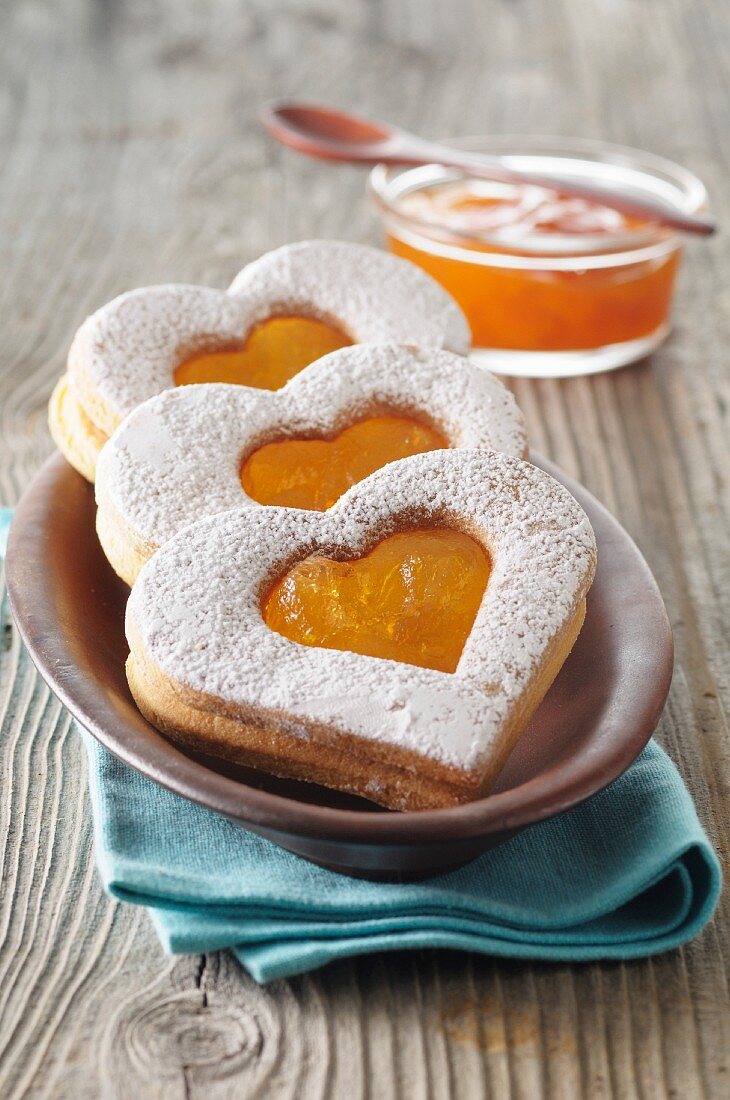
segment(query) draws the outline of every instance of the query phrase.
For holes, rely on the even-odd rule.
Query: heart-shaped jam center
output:
[[[327,509],[350,487],[391,461],[448,446],[446,440],[435,430],[409,417],[392,415],[384,415],[366,419],[351,425],[331,440],[291,439],[267,444],[252,453],[242,466],[241,479],[244,490],[250,498],[264,505],[277,505],[322,511]]]
[[[273,318],[255,326],[242,348],[208,352],[196,355],[183,362],[175,371],[175,385],[219,382],[244,385],[267,390],[278,390],[305,367],[325,355],[353,343],[350,338],[334,327],[312,318],[294,316]]]
[[[481,545],[464,532],[447,528],[426,528],[400,532],[386,538],[360,559],[337,562],[321,555],[311,555],[294,566],[276,582],[263,603],[263,617],[268,627],[300,644],[355,652],[454,673],[480,605],[490,573],[490,560]]]

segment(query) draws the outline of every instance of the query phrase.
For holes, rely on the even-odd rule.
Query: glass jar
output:
[[[648,355],[669,333],[673,293],[684,242],[675,231],[564,194],[525,184],[514,185],[481,180],[435,164],[417,168],[390,168],[380,165],[371,172],[370,189],[382,217],[389,250],[420,265],[448,290],[464,310],[472,329],[474,361],[498,373],[537,377],[578,375],[617,368]],[[702,182],[678,164],[650,154],[605,143],[580,140],[503,136],[454,142],[460,148],[500,155],[508,164],[547,177],[597,183],[603,187],[663,198],[685,212],[697,212],[707,201]]]

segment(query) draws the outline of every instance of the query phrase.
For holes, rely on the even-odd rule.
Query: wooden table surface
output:
[[[226,286],[239,267],[273,246],[312,235],[378,241],[359,170],[324,167],[273,147],[256,123],[257,105],[268,97],[299,94],[361,108],[435,136],[484,132],[541,132],[601,137],[677,158],[706,180],[719,221],[730,219],[730,8],[720,0],[162,0],[27,0],[4,4],[0,40],[0,348],[0,503],[13,503],[51,448],[44,409],[75,329],[87,314],[119,292],[141,284],[175,281]],[[335,964],[316,974],[259,988],[227,953],[172,959],[163,956],[144,911],[107,900],[95,874],[82,748],[67,716],[39,680],[9,625],[0,648],[0,839],[3,863],[0,899],[0,1095],[62,1098],[372,1097],[722,1098],[729,1095],[728,899],[712,925],[688,948],[628,965],[529,965],[445,952],[404,953]],[[514,384],[536,446],[585,483],[619,517],[637,541],[659,580],[676,636],[677,672],[658,736],[678,763],[723,858],[728,853],[728,612],[730,580],[727,534],[730,232],[689,246],[672,339],[651,361],[608,376]]]

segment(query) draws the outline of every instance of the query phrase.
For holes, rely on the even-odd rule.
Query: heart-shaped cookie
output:
[[[243,269],[227,292],[197,286],[171,285],[147,287],[121,295],[89,317],[78,331],[69,352],[67,374],[60,382],[50,404],[49,423],[56,443],[72,464],[91,481],[100,444],[138,404],[167,389],[188,382],[228,381],[276,390],[307,364],[337,348],[352,343],[395,342],[467,352],[470,341],[469,327],[458,306],[434,280],[413,264],[373,248],[334,241],[305,241],[270,252]]]
[[[341,349],[311,365],[278,392],[223,385],[189,386],[165,392],[134,410],[104,448],[97,467],[97,528],[104,551],[117,573],[131,585],[145,560],[181,528],[211,513],[260,502],[324,508],[353,483],[393,459],[439,447],[480,447],[524,457],[527,445],[523,417],[510,392],[494,377],[464,358],[444,351],[411,349],[392,345],[364,345]]]
[[[563,663],[581,627],[597,554],[589,519],[569,493],[541,470],[508,455],[472,450],[440,450],[391,463],[351,489],[328,512],[251,508],[220,513],[190,526],[168,542],[143,568],[127,603],[128,680],[141,711],[156,726],[182,744],[213,755],[357,793],[394,809],[419,809],[467,802],[486,791]],[[487,554],[491,571],[475,618],[454,673],[315,644],[300,644],[267,625],[264,610],[277,585],[299,563],[315,554],[342,562],[361,560],[394,534],[445,529],[463,532]]]

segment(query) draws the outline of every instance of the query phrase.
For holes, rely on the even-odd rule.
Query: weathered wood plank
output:
[[[256,124],[256,104],[275,95],[301,94],[340,102],[394,119],[430,135],[500,131],[574,133],[637,144],[685,161],[706,179],[720,220],[729,218],[730,12],[714,0],[522,0],[453,0],[449,5],[412,0],[248,0],[165,0],[153,6],[134,0],[16,0],[4,6],[0,53],[0,234],[2,349],[0,360],[0,502],[13,502],[50,448],[44,406],[75,327],[91,309],[130,286],[169,280],[225,285],[240,266],[267,248],[307,235],[377,240],[359,171],[326,168],[271,147]],[[724,1097],[727,1093],[730,1022],[727,969],[730,916],[726,899],[712,928],[684,950],[634,965],[535,966],[436,952],[343,962],[316,974],[258,989],[227,954],[172,960],[163,957],[144,914],[104,899],[94,874],[81,749],[65,715],[39,681],[10,630],[0,648],[0,1096],[69,1097],[390,1097]],[[706,824],[727,860],[730,765],[727,733],[730,585],[727,454],[730,379],[725,351],[730,333],[730,250],[725,235],[689,247],[676,333],[652,362],[613,375],[565,382],[515,382],[535,446],[581,478],[625,523],[656,571],[676,633],[677,673],[659,735],[681,767]]]

